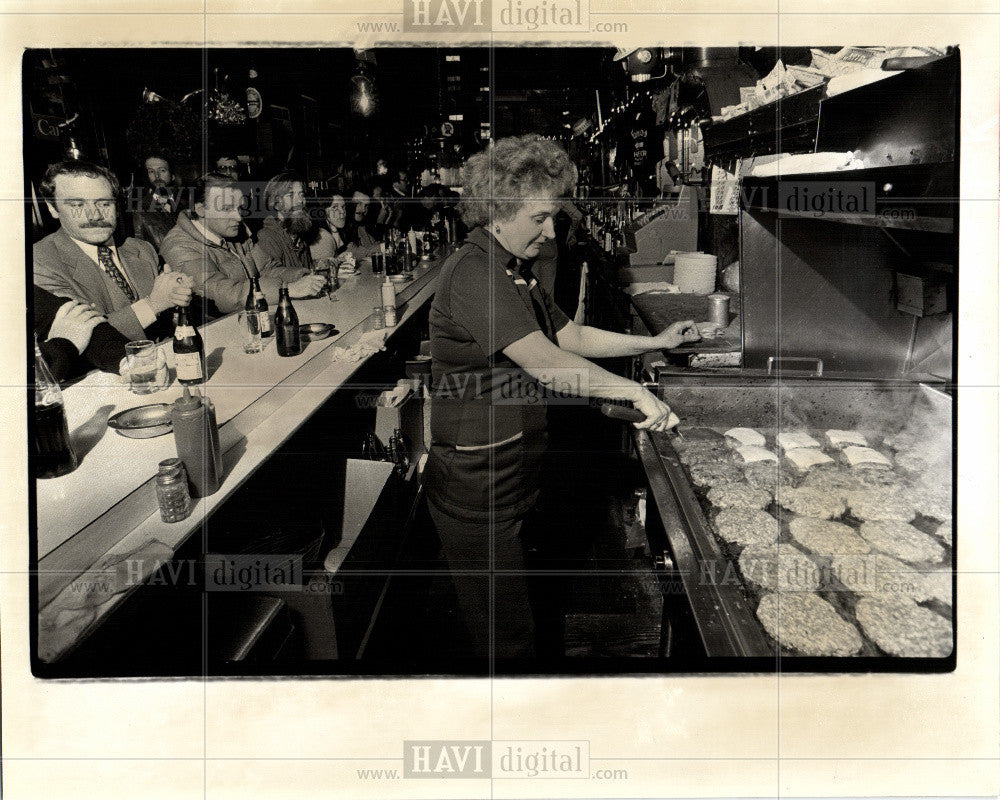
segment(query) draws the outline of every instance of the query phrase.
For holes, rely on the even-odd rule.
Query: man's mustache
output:
[[[114,228],[114,225],[101,221],[94,221],[96,222],[82,223],[79,227],[83,229],[94,228]]]

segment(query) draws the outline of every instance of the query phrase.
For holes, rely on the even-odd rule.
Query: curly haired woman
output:
[[[539,508],[541,461],[547,442],[546,392],[570,392],[590,397],[630,401],[647,416],[636,427],[661,432],[678,422],[667,406],[639,384],[598,367],[587,358],[618,357],[671,348],[699,337],[692,321],[676,323],[656,337],[623,335],[572,323],[532,276],[531,266],[542,244],[554,237],[553,217],[576,182],[576,170],[565,151],[553,142],[528,136],[503,139],[465,163],[461,214],[471,231],[466,244],[447,259],[440,274],[429,318],[433,375],[432,444],[424,478],[431,516],[437,528],[477,657],[533,658],[540,643],[551,654],[552,642],[538,642],[529,599],[521,539],[545,534]]]

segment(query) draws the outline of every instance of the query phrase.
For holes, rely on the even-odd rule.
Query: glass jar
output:
[[[187,518],[192,510],[192,506],[185,467],[182,461],[177,458],[160,461],[158,474],[156,476],[156,492],[161,518],[165,522],[170,523],[180,521]]]

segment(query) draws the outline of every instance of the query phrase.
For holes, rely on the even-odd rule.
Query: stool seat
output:
[[[290,636],[293,628],[284,601],[274,597],[242,592],[217,592],[207,594],[207,615],[205,634],[210,660],[231,662],[272,660]]]

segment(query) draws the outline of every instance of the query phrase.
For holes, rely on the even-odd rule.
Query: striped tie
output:
[[[130,302],[134,303],[139,299],[136,293],[113,260],[111,250],[107,245],[98,246],[98,260],[102,269],[111,278],[127,297]]]

